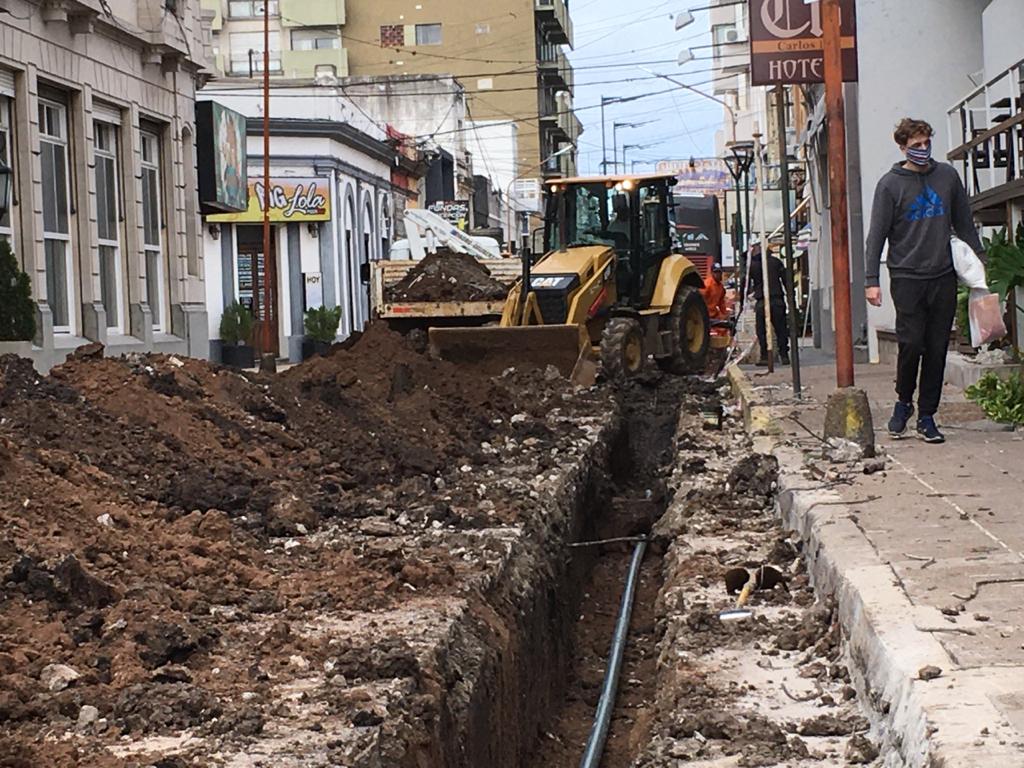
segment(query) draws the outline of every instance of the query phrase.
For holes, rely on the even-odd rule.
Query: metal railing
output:
[[[988,82],[974,90],[949,110],[947,116],[951,136],[954,142],[961,140],[946,156],[949,160],[959,165],[972,200],[1010,185],[1021,186],[1020,196],[1024,196],[1024,60],[1021,60]]]

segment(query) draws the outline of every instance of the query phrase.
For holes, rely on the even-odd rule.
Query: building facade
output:
[[[354,126],[353,107],[328,88],[314,87],[276,88],[271,99],[271,253],[276,281],[268,299],[264,288],[265,262],[262,227],[263,171],[262,96],[258,91],[211,85],[200,95],[248,116],[248,142],[249,210],[240,213],[206,215],[203,234],[206,269],[206,288],[211,358],[221,360],[220,322],[224,307],[236,300],[251,310],[259,323],[269,314],[273,324],[273,352],[292,361],[301,361],[305,310],[321,306],[342,308],[339,339],[363,328],[369,319],[369,263],[386,258],[395,236],[395,213],[419,195],[419,180],[425,171],[422,160],[364,117],[361,127]]]
[[[197,80],[201,79],[207,51],[198,0],[71,0],[43,3],[6,0],[0,20],[0,144],[14,174],[14,205],[0,224],[0,237],[10,241],[19,262],[30,277],[38,309],[37,330],[30,354],[41,369],[48,369],[80,345],[96,340],[106,345],[108,354],[156,350],[202,356],[208,351],[196,186],[194,105]]]

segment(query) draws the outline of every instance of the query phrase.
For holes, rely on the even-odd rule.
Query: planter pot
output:
[[[221,351],[223,365],[240,368],[251,368],[255,366],[255,353],[254,348],[248,345],[224,345]]]
[[[307,337],[302,340],[302,359],[305,360],[318,355],[325,356],[331,346],[331,344],[313,340]]]

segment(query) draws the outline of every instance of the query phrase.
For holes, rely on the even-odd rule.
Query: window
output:
[[[11,121],[11,100],[5,96],[0,96],[0,163],[13,168],[13,155]],[[6,211],[0,217],[0,240],[13,241],[13,232],[11,211]]]
[[[237,19],[242,18],[255,18],[264,16],[264,3],[260,0],[229,0],[228,7],[229,18]],[[279,16],[278,0],[268,0],[269,10],[270,16],[275,17]]]
[[[39,99],[39,120],[45,266],[47,294],[55,332],[70,333],[72,329],[70,310],[70,298],[73,294],[71,269],[70,202],[68,149],[67,112],[65,105],[56,102]]]
[[[94,124],[94,142],[97,212],[97,229],[100,275],[101,302],[105,310],[107,328],[122,329],[122,311],[120,230],[121,226],[117,148],[117,126],[97,120]]]
[[[160,138],[155,132],[143,130],[141,135],[142,155],[142,177],[143,241],[145,256],[147,301],[150,307],[154,331],[163,331],[163,288],[164,278],[161,241],[162,223],[160,184]]]
[[[308,28],[291,31],[291,49],[297,51],[302,50],[341,49],[341,39],[337,29],[312,29]]]
[[[417,24],[415,27],[416,45],[441,45],[442,41],[442,25],[438,23],[436,24]]]
[[[263,54],[264,36],[262,32],[247,32],[230,34],[230,72],[234,75],[248,75],[250,71],[254,73],[263,73]],[[270,58],[270,72],[281,72],[280,44],[280,37],[278,32],[272,31],[269,36]]]
[[[396,24],[394,25],[381,25],[379,29],[380,43],[380,47],[399,48],[403,46],[405,42],[404,35],[404,25]]]

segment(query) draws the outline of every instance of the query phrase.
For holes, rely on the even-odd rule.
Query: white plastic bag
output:
[[[998,294],[989,292],[987,288],[983,289],[971,288],[968,309],[972,347],[978,348],[987,343],[993,342],[1006,336],[1007,332],[1003,319],[1002,306]]]
[[[957,237],[951,237],[951,247],[955,271],[961,283],[970,288],[988,292],[988,287],[984,265],[980,259],[968,245]]]

